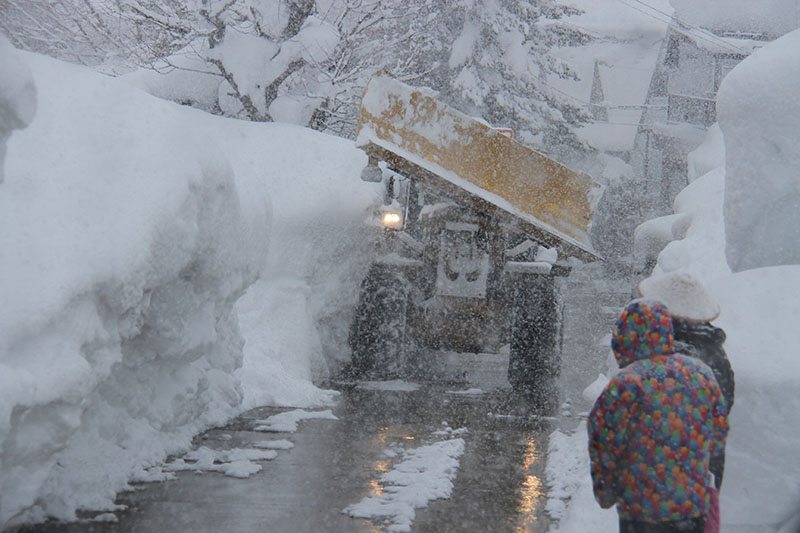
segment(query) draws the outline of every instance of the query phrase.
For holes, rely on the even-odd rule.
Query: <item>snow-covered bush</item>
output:
[[[796,98],[800,91],[800,31],[795,31],[758,51],[744,61],[726,77],[721,86],[718,101],[718,116],[728,149],[726,155],[725,226],[728,262],[734,271],[779,264],[800,264],[800,127],[800,101]]]

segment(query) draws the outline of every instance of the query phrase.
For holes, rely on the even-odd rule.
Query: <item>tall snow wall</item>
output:
[[[39,94],[38,110],[30,125],[9,138],[5,183],[0,183],[0,527],[49,517],[74,520],[77,511],[113,509],[114,496],[132,481],[152,479],[146,468],[186,449],[195,434],[257,404],[306,406],[328,402],[333,394],[313,386],[312,378],[324,376],[330,363],[347,359],[346,335],[360,280],[368,265],[372,230],[363,223],[371,206],[380,199],[380,189],[357,179],[367,157],[349,141],[295,126],[226,119],[151,97],[123,82],[41,56],[19,53],[8,45],[0,58],[0,87],[28,87],[0,94],[0,107],[30,118],[34,81]]]
[[[4,179],[4,162],[6,151],[6,143],[13,130],[25,128],[30,122],[35,112],[36,104],[36,91],[30,71],[6,37],[0,34],[0,184]]]
[[[724,211],[727,261],[734,272],[765,266],[800,264],[800,101],[797,96],[800,92],[800,30],[795,30],[751,55],[726,76],[719,91],[717,107],[718,118],[726,144],[726,177]]]
[[[33,87],[17,78],[27,62],[38,92],[38,108],[28,128],[15,132],[8,141],[5,179],[0,189],[0,527],[50,516],[73,520],[78,509],[112,509],[115,493],[143,475],[143,468],[188,445],[192,436],[207,426],[223,422],[241,405],[242,393],[234,372],[242,363],[242,340],[234,307],[237,298],[257,276],[266,258],[267,204],[266,188],[236,180],[228,161],[213,141],[182,121],[178,107],[81,68],[6,48],[2,50],[0,81],[4,89],[12,79],[29,94]],[[23,115],[27,110],[17,105],[11,111]],[[5,92],[0,103],[8,117]]]

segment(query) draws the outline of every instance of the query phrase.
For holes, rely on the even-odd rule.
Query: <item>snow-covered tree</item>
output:
[[[95,66],[103,62],[113,51],[114,47],[108,40],[112,33],[110,26],[113,22],[107,6],[94,0],[0,0],[0,28],[16,47],[31,50],[76,63]]]
[[[514,127],[523,142],[538,145],[578,144],[570,129],[587,117],[547,85],[546,76],[553,73],[567,77],[575,76],[566,64],[553,58],[548,51],[557,44],[586,42],[587,36],[557,21],[576,11],[550,0],[307,0],[0,0],[4,28],[20,46],[86,64],[99,65],[112,72],[132,63],[141,69],[130,78],[154,94],[217,113],[250,120],[294,122],[349,137],[353,135],[360,96],[371,74],[381,69],[402,80],[436,89],[447,102],[495,124]]]
[[[441,33],[456,37],[446,46],[448,54],[434,81],[435,88],[442,90],[446,98],[460,108],[477,115],[481,115],[492,124],[515,127],[522,142],[542,146],[557,146],[564,143],[579,144],[571,132],[571,126],[579,125],[588,119],[585,113],[547,84],[546,77],[552,73],[565,78],[575,78],[575,74],[566,63],[555,58],[549,51],[556,45],[587,43],[589,36],[573,27],[559,23],[559,19],[579,12],[551,0],[444,0],[441,9],[447,12]]]

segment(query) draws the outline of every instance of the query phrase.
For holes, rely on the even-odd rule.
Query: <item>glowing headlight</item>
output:
[[[400,226],[402,222],[402,217],[400,213],[389,211],[382,213],[381,220],[382,224],[388,228],[396,228]]]

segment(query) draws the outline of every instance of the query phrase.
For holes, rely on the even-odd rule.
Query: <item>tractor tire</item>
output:
[[[374,264],[361,285],[360,295],[355,317],[350,330],[349,341],[352,352],[352,358],[349,370],[350,377],[357,379],[390,379],[402,376],[405,363],[405,348],[409,283],[402,274],[385,265]]]
[[[561,317],[555,286],[555,279],[548,275],[529,275],[516,275],[512,279],[513,301],[510,351],[508,373],[508,380],[514,391],[533,401],[535,405],[545,411],[553,412],[558,404],[558,381],[561,363],[560,337],[561,331],[560,325]]]

